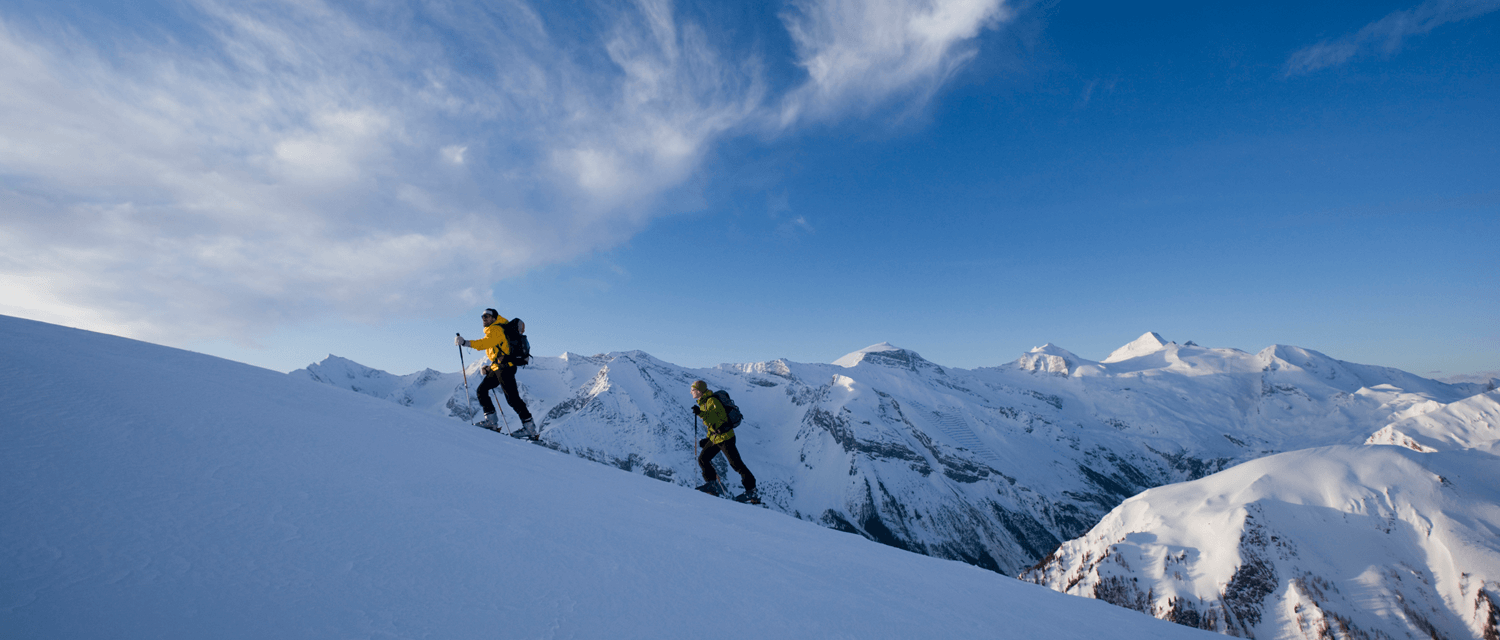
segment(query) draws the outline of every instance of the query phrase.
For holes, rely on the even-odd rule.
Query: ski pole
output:
[[[499,420],[505,420],[505,430],[510,430],[510,418],[505,417],[505,412],[499,409],[499,401],[498,397],[495,397],[495,390],[489,390],[489,402],[495,403],[495,410],[496,414],[499,414]]]
[[[470,401],[470,393],[466,372],[466,365],[464,362],[463,347],[459,344],[458,349],[460,354],[461,368],[465,385],[466,397],[466,406],[470,413],[469,419],[472,419],[472,404]],[[461,333],[456,333],[456,336],[461,337]]]
[[[698,445],[697,428],[699,421],[699,417],[695,414],[693,421],[694,426],[693,441],[693,464],[698,464]]]

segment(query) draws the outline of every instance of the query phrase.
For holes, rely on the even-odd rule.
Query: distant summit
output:
[[[1073,372],[1083,360],[1066,349],[1048,343],[1042,346],[1034,348],[1029,352],[1021,356],[1015,363],[1019,369],[1036,373],[1047,373],[1056,375],[1067,376]]]
[[[1171,343],[1155,332],[1147,332],[1140,337],[1112,352],[1102,363],[1114,363],[1150,354],[1160,350]]]
[[[848,368],[869,360],[884,360],[894,356],[899,357],[899,354],[916,354],[892,345],[887,342],[881,342],[847,354],[836,360],[832,364]],[[884,357],[869,358],[870,354],[880,354]]]

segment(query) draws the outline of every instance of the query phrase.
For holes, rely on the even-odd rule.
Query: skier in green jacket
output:
[[[717,473],[712,462],[719,452],[723,452],[730,465],[741,477],[745,492],[735,500],[760,505],[756,486],[756,479],[743,462],[737,449],[733,427],[729,425],[728,413],[715,394],[709,391],[705,380],[696,380],[690,387],[692,395],[696,402],[691,411],[702,420],[707,428],[707,437],[699,441],[702,448],[698,460],[705,483],[698,490],[715,495],[720,493]]]

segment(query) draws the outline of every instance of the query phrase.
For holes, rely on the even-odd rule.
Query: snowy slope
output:
[[[1402,419],[1386,426],[1368,438],[1365,444],[1393,444],[1427,452],[1481,447],[1500,439],[1500,391],[1491,391],[1445,405],[1440,405],[1430,411]]]
[[[1054,345],[1042,346],[1006,365],[970,371],[939,366],[910,351],[883,343],[853,352],[831,364],[771,362],[688,370],[639,352],[537,359],[518,374],[521,389],[547,440],[567,452],[678,484],[697,484],[693,445],[701,431],[690,415],[687,385],[698,377],[731,393],[746,415],[739,446],[771,509],[904,548],[1014,574],[1034,564],[1063,541],[1082,535],[1113,507],[1144,489],[1197,478],[1260,456],[1315,446],[1362,443],[1383,426],[1437,412],[1482,390],[1480,385],[1448,385],[1392,369],[1343,362],[1307,349],[1277,345],[1255,353],[1176,343],[1151,332],[1096,363]],[[426,384],[455,394],[449,401],[427,403],[439,413],[467,416],[461,377],[453,372]],[[1460,422],[1476,414],[1454,413]]]
[[[1187,625],[1244,637],[1275,638],[1496,638],[1500,628],[1500,447],[1493,443],[1481,449],[1425,454],[1399,447],[1343,445],[1286,453],[1253,461],[1196,481],[1153,489],[1124,502],[1084,537],[1068,542],[1023,578],[1064,592],[1097,598]]]
[[[1072,598],[962,564],[910,554],[759,508],[741,505],[466,426],[449,418],[250,366],[124,339],[0,316],[0,615],[0,638],[649,637],[653,638],[886,637],[1189,638],[1202,633],[1087,600]]]

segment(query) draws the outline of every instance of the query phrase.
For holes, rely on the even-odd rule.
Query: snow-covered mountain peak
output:
[[[847,354],[833,361],[832,364],[848,368],[855,366],[864,360],[866,354],[901,350],[885,341]]]
[[[875,365],[910,369],[914,369],[921,365],[935,366],[915,352],[897,347],[886,342],[882,342],[848,354],[836,360],[832,364],[847,368],[855,367],[861,363],[869,363]]]
[[[342,376],[351,377],[368,375],[376,370],[351,360],[330,353],[324,359],[301,370],[313,375],[315,379],[318,375],[327,376]]]
[[[1073,360],[1082,360],[1070,351],[1066,349],[1050,343],[1029,350],[1028,354],[1058,355]]]
[[[600,364],[607,362],[610,357],[606,354],[598,354],[590,356],[579,354],[572,352],[566,352],[559,358],[566,363],[577,363]]]
[[[324,360],[299,370],[291,372],[294,377],[302,377],[317,381],[341,386],[370,395],[382,396],[395,392],[398,388],[419,380],[437,378],[440,373],[430,369],[402,376],[393,375],[384,371],[372,368],[346,358],[330,354]]]
[[[1263,363],[1274,368],[1275,365],[1290,365],[1305,369],[1316,369],[1321,361],[1329,359],[1321,353],[1295,346],[1275,344],[1265,348],[1257,354],[1257,358]]]
[[[1171,343],[1155,332],[1147,332],[1135,340],[1121,347],[1110,354],[1102,363],[1114,363],[1154,353]]]
[[[443,373],[429,369],[405,375],[396,375],[366,366],[349,359],[330,354],[327,358],[304,368],[290,372],[290,376],[323,383],[409,406],[450,414],[455,406],[453,399],[453,388]],[[468,365],[470,375],[477,375],[481,361],[470,361]]]
[[[1022,355],[1015,363],[1020,370],[1036,373],[1047,373],[1063,376],[1068,376],[1081,364],[1090,362],[1082,359],[1066,349],[1047,343]]]

